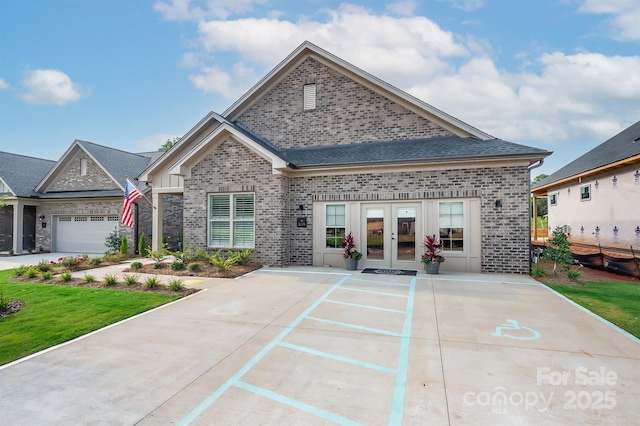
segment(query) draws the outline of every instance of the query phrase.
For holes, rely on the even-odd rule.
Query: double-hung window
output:
[[[255,196],[251,193],[235,193],[231,194],[209,194],[209,206],[208,219],[209,225],[208,242],[208,246],[212,247],[233,248],[255,248]]]
[[[334,205],[327,205],[326,208],[326,248],[341,248],[343,240],[345,236],[346,222],[346,206],[343,204],[338,204]]]
[[[439,236],[443,246],[443,250],[448,251],[464,251],[464,206],[463,202],[439,202]]]

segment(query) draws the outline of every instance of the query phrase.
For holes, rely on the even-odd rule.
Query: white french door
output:
[[[422,221],[421,203],[397,203],[371,204],[363,204],[361,221],[363,229],[361,235],[365,235],[363,266],[373,268],[418,269],[421,253],[420,248],[422,231],[421,227]]]

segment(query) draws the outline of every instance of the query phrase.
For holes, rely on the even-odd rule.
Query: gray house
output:
[[[7,206],[0,209],[0,251],[13,251],[18,254],[31,249],[40,249],[73,253],[102,253],[106,252],[105,240],[108,234],[116,230],[133,242],[129,248],[134,250],[139,233],[151,231],[151,206],[143,200],[137,202],[135,228],[129,228],[120,224],[125,180],[128,175],[133,181],[160,153],[134,154],[76,139],[57,162],[0,152],[0,194],[4,194]],[[174,239],[178,239],[182,229],[181,215],[164,212],[174,226],[166,228],[168,232],[175,231]],[[144,184],[140,189],[150,191]]]
[[[310,265],[344,267],[340,245],[345,234],[352,233],[364,255],[359,267],[420,268],[421,245],[426,234],[438,234],[444,244],[444,271],[497,272],[529,273],[529,194],[530,168],[551,152],[500,140],[445,113],[306,41],[222,114],[210,112],[186,134],[174,147],[140,173],[139,179],[153,187],[153,246],[159,249],[164,229],[163,207],[172,196],[183,198],[184,245],[212,249],[255,248],[257,259],[268,265]]]

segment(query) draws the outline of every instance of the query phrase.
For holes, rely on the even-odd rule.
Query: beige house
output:
[[[586,244],[628,248],[632,246],[640,249],[640,121],[631,126],[565,166],[534,186],[532,190],[533,197],[547,197],[549,225],[549,232],[559,227],[570,235],[570,239],[574,242]]]
[[[139,179],[153,187],[153,246],[159,249],[163,226],[163,206],[170,197],[182,197],[184,246],[217,249],[253,248],[257,259],[268,265],[308,265],[344,267],[340,242],[350,231],[364,255],[359,267],[419,269],[424,234],[438,234],[445,245],[443,271],[504,272],[529,273],[529,193],[530,167],[543,159],[549,152],[500,140],[421,101],[306,41],[222,114],[209,113],[180,139],[176,145],[140,174]]]

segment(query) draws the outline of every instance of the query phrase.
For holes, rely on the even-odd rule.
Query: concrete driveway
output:
[[[0,411],[4,425],[56,424],[133,425],[379,424],[638,424],[640,399],[640,342],[580,308],[526,276],[465,274],[402,276],[360,274],[325,268],[264,269],[235,280],[205,279],[200,285],[205,291],[0,369]]]
[[[40,253],[9,256],[0,256],[0,270],[5,270],[10,269],[24,265],[37,265],[41,260],[52,261],[56,261],[62,257],[76,256],[80,253],[70,253],[55,252],[51,253]],[[99,254],[89,254],[92,256],[103,256],[104,252]]]

